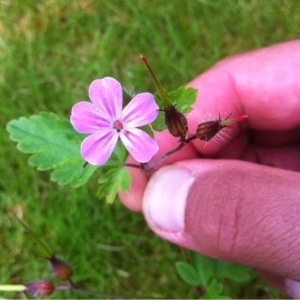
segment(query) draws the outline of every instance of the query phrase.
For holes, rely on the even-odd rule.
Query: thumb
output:
[[[300,173],[240,161],[230,160],[201,160],[182,161],[170,166],[163,167],[152,176],[145,190],[143,202],[143,210],[146,220],[153,231],[165,239],[179,245],[216,258],[240,263],[296,280],[300,281],[300,257],[299,253],[300,239]]]

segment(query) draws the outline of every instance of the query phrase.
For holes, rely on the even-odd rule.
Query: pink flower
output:
[[[119,138],[120,138],[126,148],[136,161],[143,163],[148,162],[158,150],[158,144],[143,130],[136,128],[142,126],[152,123],[157,117],[159,108],[156,103],[152,94],[148,93],[140,93],[135,96],[123,110],[122,106],[123,98],[121,84],[113,78],[105,77],[106,78],[94,80],[89,87],[89,96],[92,102],[81,101],[73,106],[71,116],[71,123],[78,132],[90,135],[84,139],[81,145],[81,153],[85,160],[91,164],[96,165],[103,165],[110,157],[114,149]]]

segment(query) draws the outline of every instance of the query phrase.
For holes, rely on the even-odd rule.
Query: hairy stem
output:
[[[142,164],[143,168],[145,171],[149,171],[155,167],[160,164],[169,157],[173,154],[182,149],[186,144],[185,142],[181,142],[177,147],[166,153],[160,157],[156,159],[153,161],[147,162],[149,163]]]

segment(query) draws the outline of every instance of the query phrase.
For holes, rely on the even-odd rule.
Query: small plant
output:
[[[204,299],[230,299],[225,290],[226,280],[230,285],[232,282],[245,283],[250,280],[251,276],[247,267],[231,263],[213,259],[196,253],[190,253],[190,262],[180,261],[176,263],[176,268],[181,278],[188,284],[196,288],[198,296]]]
[[[90,291],[82,288],[73,281],[73,269],[68,263],[58,257],[49,245],[27,226],[16,214],[12,209],[8,209],[8,211],[23,228],[26,236],[34,243],[38,256],[48,262],[49,265],[52,272],[51,278],[37,280],[29,283],[19,284],[0,284],[0,291],[13,292],[17,292],[22,293],[22,296],[29,295],[41,298],[47,297],[53,295],[57,291],[71,291],[78,293],[94,296],[101,298],[120,298],[122,295],[108,294],[103,294],[96,291]]]
[[[72,107],[70,120],[61,118],[54,113],[42,112],[38,115],[23,117],[9,122],[7,127],[11,140],[17,142],[17,146],[20,151],[31,155],[29,164],[41,171],[52,170],[51,179],[61,185],[69,184],[74,188],[84,185],[94,175],[98,176],[99,188],[96,195],[101,199],[105,199],[109,203],[113,203],[119,190],[125,193],[129,190],[131,183],[131,178],[127,168],[137,168],[151,175],[168,157],[184,148],[189,143],[196,140],[206,143],[215,138],[223,129],[246,119],[246,115],[221,119],[220,114],[214,119],[199,123],[195,132],[190,132],[186,114],[192,111],[193,105],[197,98],[197,89],[181,87],[174,91],[168,92],[162,86],[147,60],[145,56],[141,55],[141,59],[148,68],[156,86],[157,91],[155,95],[148,92],[141,93],[130,96],[116,79],[109,77],[94,80],[89,87],[89,97],[92,102],[84,101],[79,102]],[[191,265],[184,262],[178,262],[176,266],[179,273],[186,282],[197,287],[201,287],[202,291],[199,295],[207,298],[212,297],[218,297],[222,295],[222,285],[219,280],[224,278],[228,278],[239,282],[247,280],[246,271],[238,266],[206,258],[199,255],[195,259],[195,265]],[[160,148],[154,138],[154,131],[161,131],[167,129],[170,134],[178,139],[178,146],[159,157],[153,158]],[[70,281],[69,287],[75,288],[71,281],[72,272],[64,262],[51,253],[47,258],[50,262],[53,272],[58,279]],[[51,281],[44,280],[25,285],[26,291],[37,296],[49,296],[56,288]],[[136,163],[126,163],[129,154],[135,159]],[[241,276],[230,275],[232,269],[240,272]]]

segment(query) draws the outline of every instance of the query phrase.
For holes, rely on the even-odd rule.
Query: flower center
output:
[[[119,132],[123,129],[123,125],[121,121],[117,120],[114,122],[114,129],[118,130],[116,131]]]

